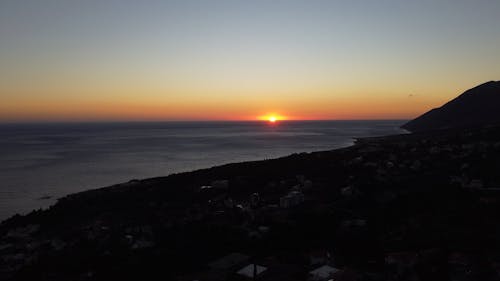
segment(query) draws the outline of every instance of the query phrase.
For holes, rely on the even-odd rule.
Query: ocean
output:
[[[45,208],[55,203],[58,198],[71,193],[107,186],[131,180],[161,176],[234,162],[275,158],[295,153],[329,150],[352,145],[355,137],[378,136],[405,133],[399,127],[405,121],[398,120],[382,121],[280,121],[273,124],[261,121],[257,122],[143,122],[121,123],[76,123],[0,124],[0,221],[17,213],[24,214],[34,209]]]

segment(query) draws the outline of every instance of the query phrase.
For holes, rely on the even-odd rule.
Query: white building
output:
[[[320,267],[313,270],[309,272],[310,278],[310,280],[319,281],[327,280],[331,279],[332,275],[337,272],[339,271],[339,269],[332,267],[328,265],[324,265]]]
[[[266,267],[255,264],[250,264],[246,266],[237,271],[237,274],[253,279],[253,278],[258,276],[268,269]]]

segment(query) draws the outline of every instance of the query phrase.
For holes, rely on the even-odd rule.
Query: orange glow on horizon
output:
[[[303,96],[298,96],[284,100],[280,100],[267,97],[249,96],[227,99],[217,96],[212,99],[206,99],[200,102],[201,95],[195,97],[187,95],[182,98],[171,100],[163,96],[151,97],[145,97],[125,96],[119,100],[119,94],[114,98],[99,98],[93,97],[79,98],[71,97],[49,98],[44,95],[29,99],[20,94],[10,96],[5,103],[0,104],[0,122],[19,121],[185,121],[260,121],[271,122],[271,116],[275,122],[293,120],[357,120],[380,119],[412,119],[432,108],[439,106],[445,102],[447,98],[437,97],[431,94],[411,97],[403,95],[393,98],[388,95],[379,94],[358,96],[310,98]]]

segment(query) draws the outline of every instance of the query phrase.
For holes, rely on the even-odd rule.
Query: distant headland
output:
[[[440,107],[429,111],[417,118],[403,125],[402,128],[406,129],[412,132],[418,132],[434,130],[460,128],[468,128],[476,126],[495,125],[500,124],[500,81],[490,81],[475,87],[466,91],[462,94]]]

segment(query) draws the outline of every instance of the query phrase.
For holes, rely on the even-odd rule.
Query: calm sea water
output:
[[[404,121],[283,121],[273,125],[263,122],[187,122],[139,123],[17,124],[0,124],[0,221],[16,213],[26,213],[34,209],[47,207],[55,202],[57,198],[72,193],[136,179],[167,175],[176,172],[188,171],[233,162],[279,157],[298,152],[307,152],[334,149],[351,145],[354,137],[376,136],[403,133],[399,127]]]

